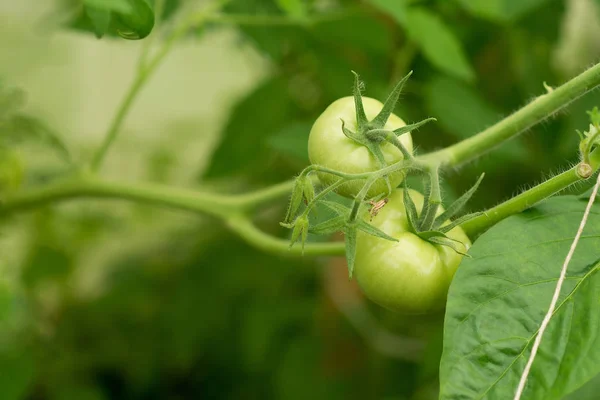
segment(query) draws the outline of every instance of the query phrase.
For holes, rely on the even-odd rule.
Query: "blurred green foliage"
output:
[[[333,300],[328,275],[340,260],[280,258],[257,252],[211,220],[186,216],[184,224],[151,225],[156,220],[178,221],[185,218],[140,206],[116,208],[106,204],[92,203],[80,206],[52,207],[27,216],[0,220],[1,238],[21,234],[24,245],[3,246],[0,294],[0,398],[4,400],[33,399],[55,400],[154,399],[437,399],[437,368],[441,350],[441,315],[418,318],[392,315],[370,304],[366,306],[384,328],[401,337],[422,341],[426,350],[416,358],[403,360],[375,349],[352,318],[365,300],[338,275],[348,294],[345,305]],[[544,92],[543,82],[557,86],[600,55],[582,52],[565,59],[556,55],[588,38],[593,27],[579,24],[574,0],[337,0],[234,0],[227,5],[223,16],[251,15],[290,18],[286,24],[224,26],[215,21],[198,34],[221,29],[234,29],[241,42],[250,43],[270,65],[267,77],[235,103],[207,168],[196,173],[198,183],[227,187],[261,187],[293,177],[307,163],[306,142],[311,123],[331,101],[350,94],[353,69],[361,74],[369,97],[383,98],[400,76],[415,70],[396,112],[409,123],[433,116],[439,121],[413,134],[419,152],[436,149],[475,134]],[[587,128],[585,111],[600,102],[595,91],[523,136],[445,178],[444,194],[447,201],[468,188],[483,170],[487,175],[471,204],[473,210],[489,206],[577,160],[577,129]],[[68,154],[54,132],[35,119],[21,126],[24,140],[28,135],[48,141],[61,154]],[[102,15],[80,14],[70,26],[100,35],[111,32]],[[284,234],[278,227],[286,206],[280,203],[256,218],[259,225],[274,234]],[[165,180],[164,167],[178,155],[163,152],[149,160],[149,175],[156,180]],[[165,19],[190,1],[167,1]],[[583,1],[599,26],[599,2]],[[123,2],[113,1],[111,12],[129,13]],[[0,110],[0,118],[21,102],[16,98]],[[114,242],[132,243],[126,250],[115,251]],[[0,133],[13,130],[0,120]],[[98,6],[99,2],[87,0],[85,6]]]

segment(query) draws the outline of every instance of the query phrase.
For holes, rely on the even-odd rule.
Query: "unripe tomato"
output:
[[[308,143],[309,156],[311,163],[346,173],[362,173],[374,171],[380,169],[377,159],[372,155],[366,147],[346,137],[343,132],[341,119],[345,121],[347,129],[356,132],[356,117],[354,101],[353,97],[344,97],[333,102],[316,120],[311,130]],[[403,156],[399,149],[388,142],[380,146],[385,159],[388,165],[401,161]],[[383,104],[374,98],[362,97],[367,120],[372,120],[382,109]],[[364,180],[358,180],[344,184],[337,189],[338,194],[352,198],[356,196],[364,184]],[[374,197],[380,194],[387,193],[387,186],[384,178],[374,183],[369,192],[367,197]],[[392,113],[383,129],[394,130],[406,125],[404,121]],[[401,170],[389,175],[392,190],[403,181],[404,174]],[[323,184],[330,185],[338,180],[337,176],[319,172],[318,176]],[[413,150],[411,134],[407,133],[399,137],[401,143],[411,152]]]
[[[387,204],[370,223],[399,241],[394,242],[359,232],[357,239],[357,246],[354,270],[354,275],[366,296],[376,303],[390,310],[407,314],[421,314],[440,310],[444,308],[449,285],[463,257],[449,247],[430,243],[409,230],[409,224],[403,200],[403,189],[398,189],[390,196]],[[457,244],[465,254],[472,243],[459,226],[447,233],[448,237],[464,244]],[[418,210],[421,209],[424,199],[420,193],[411,189],[410,194]]]

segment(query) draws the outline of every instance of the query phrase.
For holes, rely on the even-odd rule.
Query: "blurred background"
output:
[[[0,218],[0,400],[223,399],[436,399],[443,315],[408,317],[393,315],[365,300],[347,276],[343,259],[285,258],[256,251],[211,218],[127,203],[87,200],[52,206],[26,214]],[[544,83],[555,87],[592,65],[600,57],[600,0],[232,0],[220,19],[190,34],[177,45],[140,94],[101,173],[117,180],[141,180],[227,192],[241,192],[288,180],[308,164],[306,142],[312,122],[332,100],[351,94],[353,69],[367,82],[365,95],[383,100],[394,83],[412,69],[414,73],[396,111],[404,120],[413,122],[432,116],[439,120],[412,135],[420,152],[436,149],[473,135],[545,92]],[[114,37],[95,38],[93,34],[73,28],[68,11],[81,0],[0,0],[0,83],[26,92],[25,112],[45,122],[67,143],[76,162],[86,162],[99,144],[134,75],[143,41],[128,41]],[[600,103],[597,90],[500,149],[445,177],[444,197],[447,202],[468,188],[483,170],[488,174],[470,206],[475,209],[487,208],[577,161],[577,129],[587,129],[587,110]],[[65,167],[59,156],[36,141],[24,141],[17,147],[26,165],[26,187],[33,187]],[[261,227],[273,235],[287,235],[278,227],[286,206],[284,199],[255,216]],[[204,2],[192,0],[169,0],[163,17],[167,25],[181,10]],[[591,398],[597,391],[588,388],[577,399]]]

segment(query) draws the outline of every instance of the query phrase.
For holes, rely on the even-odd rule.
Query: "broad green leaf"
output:
[[[418,7],[405,8],[402,4],[383,0],[372,1],[385,12],[389,13],[407,32],[412,41],[416,43],[423,52],[428,61],[441,70],[453,76],[470,82],[475,78],[475,74],[468,60],[459,40],[441,18],[425,9]]]
[[[281,9],[291,16],[296,17],[302,17],[306,16],[307,12],[307,7],[306,0],[277,0],[277,3]]]
[[[583,214],[586,202],[573,196],[564,196],[551,199],[532,209],[504,220],[482,235],[468,252],[472,257],[463,261],[450,287],[445,320],[444,351],[440,367],[441,399],[509,399],[513,396],[541,322],[548,308],[563,263]],[[598,312],[600,285],[600,207],[595,205],[576,252],[571,262],[556,310],[545,334],[522,399],[558,399],[581,386],[600,371],[600,316]]]
[[[543,5],[544,3],[552,0],[456,0],[464,9],[475,16],[497,22],[509,22],[517,19],[527,13]]]

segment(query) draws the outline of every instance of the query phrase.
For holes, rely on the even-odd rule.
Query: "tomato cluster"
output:
[[[384,206],[368,223],[396,241],[375,236],[359,231],[356,238],[356,252],[354,262],[354,274],[365,295],[378,304],[390,310],[405,313],[425,313],[439,310],[444,307],[450,283],[463,257],[471,244],[470,240],[458,225],[445,234],[446,239],[456,242],[460,250],[431,242],[419,235],[410,222],[407,214],[403,189],[395,189],[389,194],[388,182],[380,177],[369,189],[366,199],[388,196]],[[311,129],[308,145],[310,160],[314,164],[347,174],[355,174],[376,171],[383,168],[367,147],[351,139],[344,133],[341,120],[350,130],[357,130],[356,98],[346,97],[333,102],[318,118]],[[387,142],[381,142],[380,147],[387,165],[403,160],[403,155],[399,148]],[[337,193],[354,199],[365,184],[364,179],[344,183],[336,189]],[[382,110],[383,104],[372,98],[362,97],[363,106],[368,120],[372,119]],[[383,129],[393,131],[406,125],[398,116],[391,113]],[[392,188],[398,187],[406,176],[402,170],[388,174],[389,183]],[[320,172],[319,176],[321,183],[328,186],[333,184],[340,178],[336,175]],[[405,148],[412,153],[413,146],[410,131],[397,137]],[[417,209],[423,210],[424,197],[414,190],[410,190],[410,196]],[[436,215],[443,213],[441,206]]]

